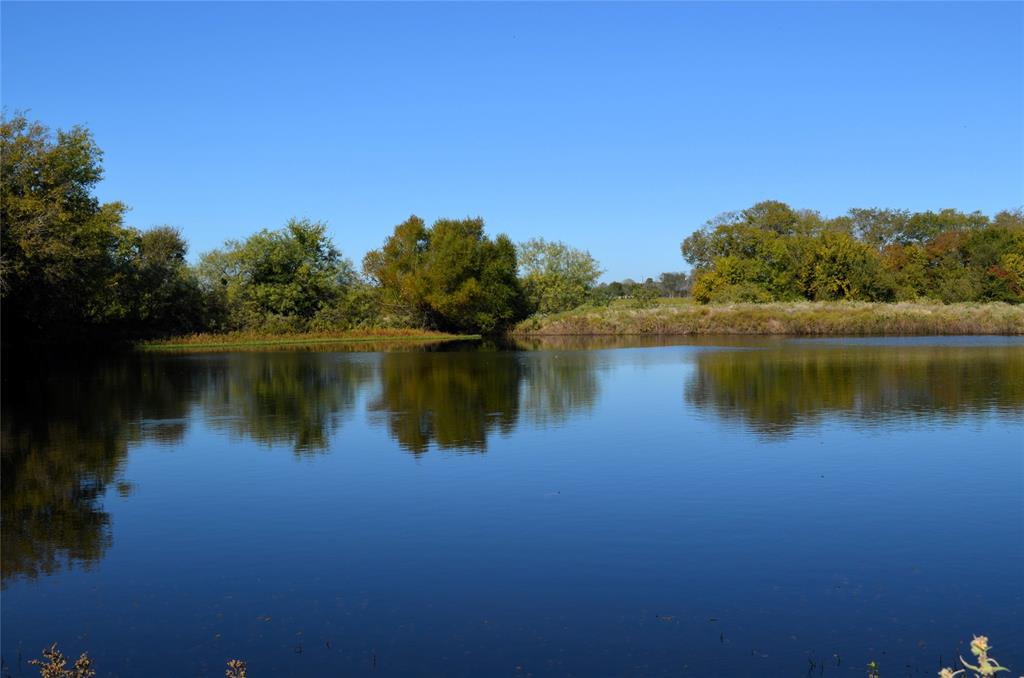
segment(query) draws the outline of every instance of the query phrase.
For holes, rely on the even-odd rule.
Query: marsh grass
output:
[[[331,344],[368,344],[433,343],[480,338],[476,335],[455,335],[427,330],[374,328],[354,331],[330,332],[275,333],[253,332],[202,333],[140,343],[137,347],[145,351],[172,351],[218,349],[321,346]]]
[[[661,300],[656,307],[639,309],[618,302],[606,307],[582,307],[572,311],[546,316],[535,316],[517,325],[512,334],[519,336],[570,335],[854,335],[1024,335],[1024,307],[1000,302],[947,304],[914,302],[889,303],[845,302],[744,303],[715,305],[699,305],[689,301]]]

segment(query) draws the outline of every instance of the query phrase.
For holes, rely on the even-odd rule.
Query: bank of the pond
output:
[[[270,334],[254,332],[205,333],[138,343],[137,348],[144,351],[177,351],[200,350],[318,346],[331,344],[354,345],[433,343],[479,339],[479,335],[459,335],[415,329],[371,329],[336,332],[311,332],[284,334]]]
[[[785,303],[702,305],[682,300],[664,300],[650,308],[637,308],[624,299],[605,307],[584,307],[564,313],[529,318],[515,327],[512,334],[520,336],[589,335],[691,335],[714,334],[770,335],[1024,335],[1024,306],[998,302],[949,304],[927,303],[802,302]]]

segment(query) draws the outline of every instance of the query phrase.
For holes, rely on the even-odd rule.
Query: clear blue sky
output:
[[[168,223],[182,228],[195,254],[297,215],[326,221],[336,242],[356,263],[411,212],[427,218],[481,215],[492,233],[506,232],[516,241],[539,235],[589,249],[607,269],[606,280],[685,269],[678,247],[683,237],[717,213],[772,198],[835,215],[855,205],[994,211],[1024,204],[1024,4],[545,4],[9,3],[2,4],[2,101],[8,112],[23,109],[51,126],[88,125],[105,151],[106,176],[99,195],[131,205],[130,223],[141,228]]]

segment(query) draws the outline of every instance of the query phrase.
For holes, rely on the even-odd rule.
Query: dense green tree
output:
[[[843,220],[850,224],[850,230],[855,237],[880,249],[886,246],[901,240],[906,229],[911,213],[907,210],[882,209],[878,208],[854,208],[848,211],[848,216]]]
[[[929,260],[924,248],[915,244],[906,245],[895,243],[884,248],[881,256],[882,264],[882,280],[891,288],[894,301],[911,301],[926,296],[929,286],[928,282]]]
[[[1017,222],[1004,217],[1009,213],[999,213],[990,227],[971,230],[963,245],[965,262],[973,269],[985,273],[981,278],[981,292],[978,298],[984,300],[1014,302],[1024,300],[1024,223],[1018,211]],[[1003,221],[998,220],[1003,215]]]
[[[949,302],[979,300],[1024,301],[1022,272],[1024,227],[1021,210],[1002,212],[992,221],[979,212],[965,213],[950,209],[921,213],[883,209],[855,209],[836,219],[824,219],[816,212],[794,210],[780,202],[762,202],[747,210],[719,215],[682,242],[683,257],[694,267],[693,297],[700,302],[753,302],[796,299],[903,300],[930,298]]]
[[[332,303],[323,306],[309,324],[309,330],[325,331],[378,327],[382,326],[380,289],[358,278],[343,288],[342,294]]]
[[[991,224],[996,227],[1011,229],[1024,229],[1024,207],[1019,207],[1014,209],[1001,211],[994,216]]]
[[[177,230],[166,226],[142,231],[123,225],[126,206],[117,202],[101,204],[91,192],[102,178],[101,153],[88,130],[80,127],[54,132],[19,115],[3,119],[0,154],[0,291],[3,301],[5,339],[19,340],[77,341],[89,337],[125,338],[199,329],[204,325],[207,303],[185,260],[187,245]]]
[[[560,241],[547,241],[540,237],[520,244],[518,248],[518,259],[523,287],[532,312],[555,313],[576,308],[586,302],[602,271],[594,258],[586,251],[573,248]]]
[[[694,273],[709,271],[714,267],[714,255],[711,236],[714,228],[709,222],[686,238],[681,245],[681,252],[684,259],[692,266]]]
[[[614,281],[609,283],[599,283],[592,288],[588,296],[587,303],[600,307],[607,306],[613,301],[624,296],[622,282]]]
[[[810,292],[815,300],[883,300],[890,295],[890,290],[880,280],[881,263],[876,250],[870,246],[857,240],[849,233],[826,231],[816,239]]]
[[[130,274],[126,276],[120,294],[128,313],[130,326],[136,333],[151,334],[183,333],[203,329],[212,312],[208,297],[203,294],[197,276],[186,260],[187,244],[179,231],[169,225],[132,233]]]
[[[54,132],[38,122],[30,122],[24,115],[0,120],[0,269],[5,337],[24,337],[50,335],[66,330],[81,331],[92,326],[123,319],[127,314],[117,288],[130,269],[132,232],[123,226],[124,205],[116,202],[102,204],[91,192],[102,177],[102,153],[87,130],[80,127]]]
[[[366,254],[363,261],[363,272],[381,292],[382,311],[386,319],[393,323],[426,326],[431,325],[431,309],[427,300],[427,282],[425,271],[427,266],[428,230],[423,220],[414,215],[395,227],[392,235],[388,237],[381,249],[371,251]]]
[[[701,234],[700,239],[705,240],[712,257],[710,266],[697,267],[692,295],[700,302],[763,301],[773,299],[791,299],[800,297],[806,284],[806,272],[800,263],[807,258],[807,235],[780,235],[775,228],[764,228],[744,222],[720,224],[713,232]]]
[[[480,218],[459,220],[441,219],[428,228],[420,218],[413,216],[397,226],[382,248],[368,253],[364,259],[364,273],[380,288],[383,313],[393,322],[452,331],[490,333],[502,330],[524,316],[524,297],[518,278],[516,248],[506,235],[500,235],[492,240],[484,234],[484,221]]]
[[[229,241],[224,248],[204,254],[199,265],[199,275],[206,290],[219,298],[226,313],[226,323],[229,328],[292,329],[305,329],[317,315],[338,302],[356,279],[354,270],[326,235],[326,227],[323,223],[292,219],[284,228],[275,231],[263,230],[242,241]]]
[[[944,209],[937,212],[926,211],[912,214],[908,220],[905,229],[897,238],[902,242],[913,242],[922,243],[936,238],[945,233],[955,231],[966,231],[986,227],[989,222],[988,217],[979,212],[964,213],[954,209]]]
[[[799,229],[800,215],[788,205],[782,202],[769,200],[761,202],[740,212],[742,222],[747,226],[781,235],[794,235]]]
[[[640,308],[649,308],[655,306],[660,295],[660,290],[655,282],[649,277],[643,284],[637,285],[632,288],[630,296],[633,306]]]
[[[634,288],[640,283],[630,278],[626,278],[621,281],[621,291],[624,296],[630,296]]]

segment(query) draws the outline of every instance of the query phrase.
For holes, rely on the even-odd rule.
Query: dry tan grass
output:
[[[1024,335],[1024,306],[1001,303],[973,303],[951,304],[927,303],[793,302],[789,303],[706,305],[686,304],[661,305],[647,310],[617,305],[601,308],[586,307],[557,315],[530,318],[517,326],[512,334],[524,336],[535,335],[690,335],[713,334],[778,335],[964,335],[971,334]]]

